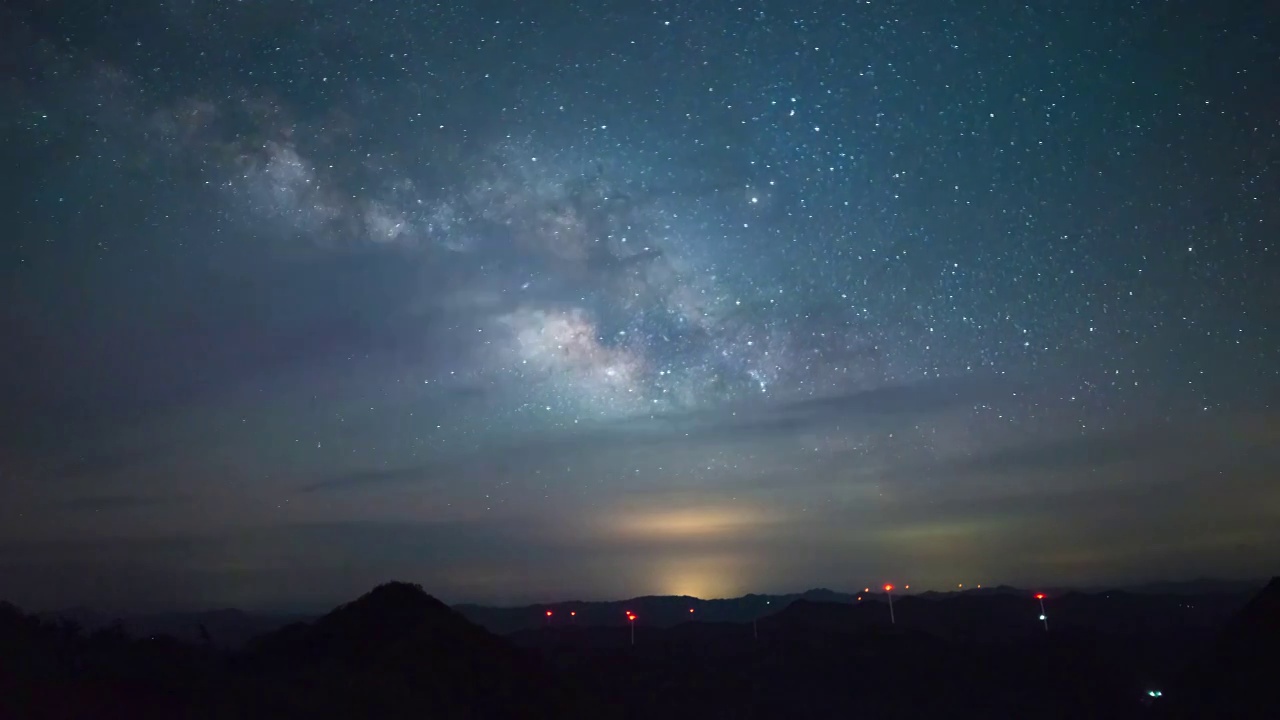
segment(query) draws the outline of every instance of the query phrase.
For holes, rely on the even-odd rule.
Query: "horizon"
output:
[[[51,608],[18,607],[25,612],[46,615],[83,611],[99,615],[126,618],[173,614],[184,615],[232,611],[261,616],[294,616],[317,617],[360,598],[382,585],[397,583],[416,585],[427,595],[441,601],[450,608],[467,607],[494,610],[522,610],[552,608],[556,606],[580,604],[614,604],[657,599],[687,599],[703,603],[732,602],[752,597],[797,598],[816,593],[855,597],[864,595],[874,599],[885,595],[881,586],[864,586],[864,590],[844,590],[822,586],[782,592],[752,592],[726,597],[702,597],[683,595],[640,594],[627,597],[587,599],[579,597],[506,603],[455,601],[439,596],[428,587],[410,581],[389,579],[344,599],[256,607],[214,603],[184,607],[158,607],[131,610],[99,607],[87,603]],[[1089,586],[1063,585],[1045,585],[1025,586],[1002,583],[960,587],[939,587],[911,585],[910,589],[895,583],[894,596],[957,595],[978,592],[1023,593],[1030,597],[1039,592],[1060,595],[1075,593],[1094,595],[1115,592],[1159,593],[1166,591],[1165,586],[1182,589],[1174,594],[1222,591],[1225,585],[1235,591],[1245,587],[1262,589],[1277,575],[1234,579],[1202,577],[1183,580],[1161,580],[1136,583],[1105,584]],[[0,597],[0,602],[7,602],[6,598]]]
[[[106,695],[138,717],[175,717],[190,709],[220,717],[348,717],[354,714],[425,716],[460,714],[551,717],[693,717],[726,712],[812,717],[890,714],[989,713],[1010,717],[1102,715],[1162,718],[1219,716],[1225,708],[1246,717],[1275,717],[1276,699],[1265,683],[1274,676],[1275,612],[1280,598],[1280,575],[1259,588],[1168,594],[1048,593],[1002,588],[917,595],[826,598],[692,600],[673,596],[598,604],[514,608],[448,607],[411,582],[389,581],[319,618],[223,614],[108,618],[82,614],[40,617],[0,607],[8,649],[33,661],[8,675],[19,691],[55,681],[57,693],[5,696],[4,707],[91,715]]]
[[[1259,58],[1275,56],[1249,9],[1072,3],[1032,13],[936,0],[902,5],[806,0],[774,6],[609,0],[598,8],[501,0],[465,11],[449,4],[160,2],[65,4],[20,0],[0,8],[0,46],[9,50],[0,137],[8,230],[0,258],[0,597],[24,607],[265,606],[350,600],[387,577],[411,578],[442,600],[527,605],[549,596],[723,595],[912,574],[924,584],[1102,585],[1199,576],[1264,578],[1280,564],[1280,313],[1275,97]]]

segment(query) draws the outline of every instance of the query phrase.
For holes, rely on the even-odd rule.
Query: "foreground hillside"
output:
[[[39,622],[9,606],[0,611],[0,717],[83,718],[341,718],[506,717],[557,718],[581,716],[590,711],[539,659],[469,622],[413,584],[388,583],[310,623],[296,623],[258,637],[237,653],[219,650],[212,644],[184,644],[163,636],[134,639],[112,628],[85,635],[73,627]]]
[[[87,633],[22,614],[12,606],[0,605],[0,718],[126,717],[133,718],[404,718],[897,717],[1280,717],[1266,681],[1280,671],[1275,652],[1280,586],[1277,579],[1237,614],[1208,631],[1203,614],[1184,622],[1166,609],[1191,604],[1157,597],[1054,598],[1067,618],[1047,632],[1037,616],[1027,617],[1026,598],[999,594],[939,600],[903,597],[895,607],[902,621],[890,626],[883,604],[801,601],[749,623],[688,622],[670,627],[559,624],[500,637],[482,628],[412,585],[390,582],[310,623],[296,623],[258,637],[237,652],[219,648],[215,642],[184,643],[160,636],[134,639],[112,628]],[[1101,607],[1124,622],[1084,622]]]

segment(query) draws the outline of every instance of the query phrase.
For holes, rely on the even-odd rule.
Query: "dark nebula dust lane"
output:
[[[1280,275],[1276,24],[1249,8],[979,5],[809,2],[687,6],[630,0],[586,6],[242,3],[168,2],[7,5],[2,21],[4,216],[9,219],[0,270],[0,595],[30,605],[271,605],[344,598],[390,576],[415,581],[449,601],[505,602],[668,593],[714,596],[877,582],[1055,584],[1262,576],[1280,560],[1280,491],[1270,477],[1280,454],[1276,277]]]

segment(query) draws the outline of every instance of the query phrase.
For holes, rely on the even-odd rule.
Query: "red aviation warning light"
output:
[[[1044,593],[1037,593],[1033,596],[1038,600],[1042,600],[1046,597]]]
[[[548,610],[544,613],[547,617],[551,617],[553,614],[554,613],[550,610]]]
[[[576,617],[576,611],[570,611],[571,618],[572,617]]]
[[[895,587],[891,584],[886,584],[883,589],[887,593],[891,593],[894,588]]]
[[[690,608],[689,611],[690,614],[694,613],[694,608]]]

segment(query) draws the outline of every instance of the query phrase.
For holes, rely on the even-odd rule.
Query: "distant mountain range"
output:
[[[711,600],[682,596],[646,596],[617,601],[569,601],[517,607],[496,607],[480,605],[455,605],[453,609],[490,632],[504,635],[547,626],[626,625],[626,611],[634,612],[640,624],[665,628],[692,620],[704,623],[749,623],[787,608],[796,601],[841,603],[847,605],[884,602],[884,592],[845,593],[816,587],[800,593],[776,594],[747,594],[741,597]],[[316,618],[317,614],[261,614],[231,609],[120,616],[81,607],[42,613],[40,618],[71,622],[89,631],[116,625],[138,638],[164,634],[184,642],[209,642],[220,648],[241,648],[249,639],[292,623]],[[1043,589],[1054,598],[1083,594],[1132,593],[1147,596],[1203,597],[1203,601],[1193,608],[1208,621],[1234,609],[1265,584],[1267,580],[1221,580],[1203,579],[1174,583],[1155,583],[1126,588],[1084,591],[1062,588]],[[941,600],[957,597],[1005,596],[1031,598],[1032,591],[1000,585],[990,588],[972,588],[962,592],[897,592],[895,603],[913,597]]]
[[[234,609],[223,609],[195,612],[160,613],[120,617],[88,608],[77,607],[58,611],[38,614],[41,619],[74,624],[89,632],[116,627],[135,637],[141,638],[164,635],[185,642],[208,642],[221,648],[239,648],[253,638],[291,623],[312,619],[314,615],[300,614],[256,614]]]
[[[461,604],[452,606],[460,615],[494,633],[503,635],[550,626],[626,626],[626,612],[633,612],[644,627],[671,627],[688,621],[746,623],[779,612],[797,601],[845,604],[884,604],[885,594],[876,587],[871,592],[849,593],[817,588],[798,593],[773,595],[751,594],[736,598],[706,600],[685,596],[647,596],[615,601],[570,601],[514,607],[497,607],[474,604]],[[41,618],[70,622],[90,631],[115,625],[138,638],[163,634],[185,642],[208,642],[223,648],[239,648],[252,638],[285,625],[318,617],[309,613],[251,613],[236,609],[145,614],[122,617],[82,607],[39,614]],[[1218,618],[1238,607],[1267,581],[1228,581],[1203,579],[1190,581],[1158,583],[1115,589],[1074,590],[1063,588],[1037,589],[1055,597],[1120,593],[1206,598],[1199,607],[1201,617]],[[897,604],[910,597],[938,600],[962,596],[973,597],[1000,595],[1030,599],[1034,591],[1004,586],[948,592],[927,592],[894,591]]]
[[[627,624],[626,613],[632,611],[643,625],[651,627],[671,627],[688,621],[746,623],[780,611],[797,601],[844,604],[885,604],[886,598],[880,587],[859,593],[846,593],[823,588],[816,588],[800,593],[776,595],[751,594],[738,598],[706,600],[685,596],[647,596],[618,601],[583,602],[573,601],[503,608],[469,604],[455,605],[455,609],[470,620],[500,635],[549,626],[621,626]],[[895,602],[900,603],[909,598],[940,600],[961,597],[1007,596],[1024,599],[1030,607],[1035,592],[1045,592],[1052,598],[1114,594],[1204,598],[1200,604],[1175,602],[1171,605],[1196,605],[1196,608],[1179,608],[1184,611],[1199,609],[1205,617],[1221,617],[1239,607],[1251,595],[1266,584],[1266,580],[1250,581],[1197,580],[1188,582],[1155,584],[1105,590],[1075,590],[1067,588],[1044,588],[1033,590],[1002,586],[945,592],[929,591],[918,593],[895,590]]]

